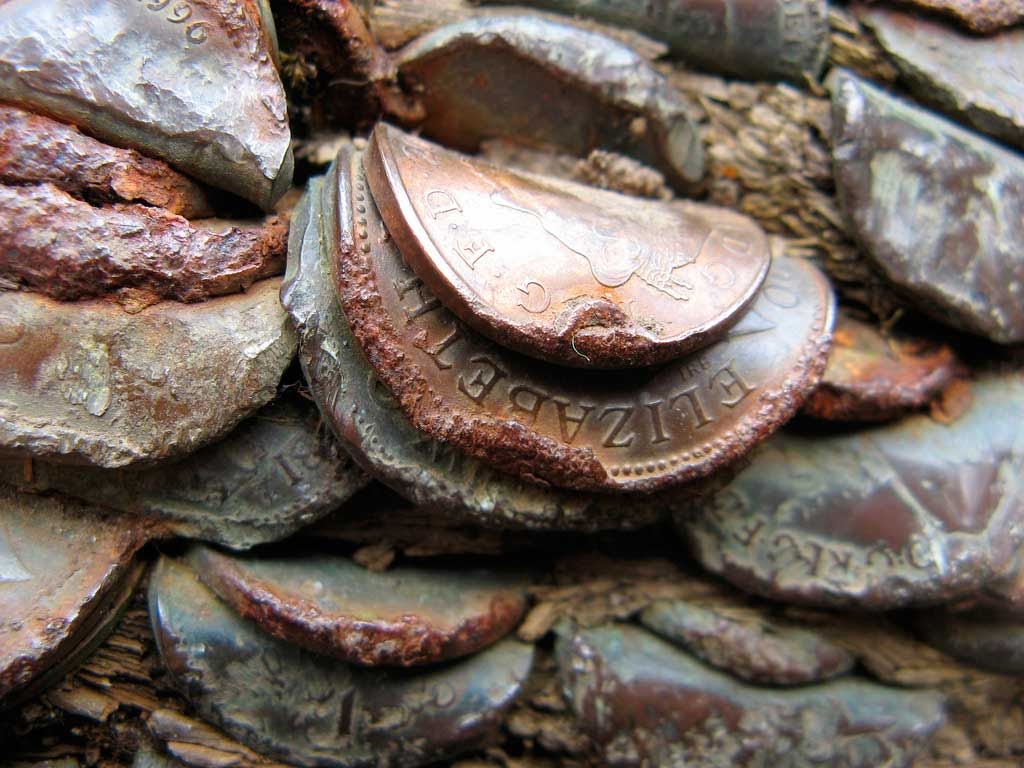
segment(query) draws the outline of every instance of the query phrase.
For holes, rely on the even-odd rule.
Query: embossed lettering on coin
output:
[[[477,331],[521,352],[561,364],[600,368],[618,368],[662,362],[721,338],[754,297],[767,272],[771,258],[766,237],[753,221],[725,210],[692,204],[646,201],[573,183],[514,172],[454,153],[383,124],[377,124],[365,157],[367,178],[380,214],[414,272],[447,307]]]

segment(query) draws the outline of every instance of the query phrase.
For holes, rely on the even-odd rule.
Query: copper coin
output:
[[[752,301],[771,264],[767,238],[752,220],[722,209],[688,203],[644,200],[561,180],[524,174],[461,155],[383,124],[376,125],[365,158],[367,179],[380,213],[410,266],[444,305],[475,330],[522,353],[565,365],[595,368],[621,368],[664,362],[721,338]]]
[[[462,327],[405,263],[383,224],[370,195],[359,156],[345,148],[339,155],[334,243],[339,295],[345,314],[372,367],[414,427],[507,471],[567,488],[646,492],[703,476],[743,454],[793,415],[820,377],[828,347],[834,302],[828,282],[816,268],[801,260],[777,259],[752,307],[722,341],[698,353],[659,368],[569,376],[564,368],[532,360],[500,347]]]

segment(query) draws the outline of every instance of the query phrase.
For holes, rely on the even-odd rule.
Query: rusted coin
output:
[[[648,201],[555,179],[522,174],[461,155],[381,123],[374,130],[364,158],[367,180],[380,214],[406,261],[436,297],[470,327],[503,345],[550,362],[589,368],[624,368],[665,362],[723,337],[753,299],[772,261],[766,236],[752,220],[726,210],[697,204]]]
[[[945,425],[919,414],[890,425],[830,436],[777,435],[758,449],[750,463],[724,490],[699,503],[693,514],[677,514],[677,523],[704,566],[744,589],[784,601],[878,609],[938,603],[972,595],[1006,569],[1024,538],[1024,438],[1018,426],[1024,403],[1024,379],[1018,374],[988,376],[974,383],[972,404],[957,420]]]
[[[525,575],[463,568],[395,567],[382,572],[371,571],[342,556],[304,552],[292,557],[264,552],[254,556],[230,556],[204,546],[193,547],[185,558],[204,583],[240,614],[270,634],[313,651],[364,666],[417,666],[469,655],[493,644],[517,625],[526,608]]]
[[[940,394],[956,377],[961,367],[949,346],[923,339],[897,335],[885,337],[873,326],[840,313],[833,335],[833,342],[825,372],[817,388],[804,405],[803,412],[816,418],[844,421],[885,421],[926,405]]]
[[[109,615],[124,598],[122,580],[136,572],[129,566],[133,555],[146,539],[144,528],[137,519],[113,518],[85,505],[25,494],[0,486],[0,706],[5,706],[66,659],[79,646],[86,648],[97,639],[99,627],[109,627]]]
[[[221,603],[187,566],[165,558],[159,562],[150,580],[150,614],[158,648],[172,678],[205,718],[251,748],[294,764],[344,766],[422,766],[476,747],[496,733],[505,712],[518,695],[533,663],[533,646],[508,638],[480,653],[458,661],[422,671],[362,669],[302,649],[268,635]]]
[[[560,679],[580,728],[589,736],[605,764],[620,766],[752,766],[843,766],[847,768],[908,767],[944,720],[942,696],[928,691],[908,691],[859,680],[844,680],[783,691],[746,685],[697,662],[682,651],[640,629],[626,625],[607,625],[589,629],[560,629],[556,650]]]
[[[826,279],[807,261],[780,258],[774,263],[754,304],[721,342],[660,368],[588,373],[587,377],[567,377],[564,368],[534,361],[494,345],[459,324],[407,266],[382,223],[365,181],[359,156],[345,148],[338,157],[336,220],[331,221],[339,295],[345,314],[372,367],[415,428],[509,472],[562,487],[585,490],[651,491],[706,475],[740,456],[790,418],[816,383],[824,365],[832,323],[833,296]]]
[[[426,115],[418,126],[428,137],[467,152],[477,152],[482,141],[504,137],[528,146],[553,148],[583,157],[600,148],[628,155],[662,171],[672,185],[688,191],[698,187],[704,172],[704,150],[687,103],[662,74],[632,48],[594,31],[529,14],[497,14],[472,18],[435,29],[395,53],[400,77],[418,96]]]
[[[939,321],[1007,345],[1024,341],[1024,253],[1020,246],[1024,239],[1024,157],[911,103],[895,97],[848,72],[837,70],[832,79],[832,139],[837,195],[866,254],[916,306]]]
[[[41,5],[33,0],[9,0],[0,6],[0,97],[71,122],[100,139],[166,160],[182,171],[269,209],[290,185],[293,165],[284,90],[274,65],[274,42],[269,30],[273,22],[262,17],[267,3],[247,0],[159,0],[110,3],[105,0],[52,0]]]
[[[140,205],[97,206],[77,199],[50,183],[24,187],[0,185],[0,277],[64,301],[95,297],[129,289],[154,301],[162,297],[191,303],[215,296],[243,291],[256,281],[281,273],[285,262],[288,225],[287,217],[272,215],[261,221],[234,221],[211,219],[191,221],[157,208]]]
[[[538,485],[500,471],[454,447],[416,431],[377,378],[352,335],[337,298],[328,244],[323,232],[324,220],[333,216],[337,166],[333,166],[325,181],[311,179],[304,197],[293,211],[289,263],[281,298],[299,333],[299,356],[312,394],[347,451],[370,473],[427,512],[441,512],[450,518],[466,518],[490,528],[539,528],[572,529],[628,528],[648,524],[679,505],[681,492],[674,490],[635,499],[624,505],[619,497],[571,492]]]
[[[847,673],[852,669],[855,659],[849,652],[814,631],[772,616],[769,610],[746,604],[733,596],[716,596],[707,600],[664,600],[656,602],[641,613],[639,619],[642,624],[706,662],[736,677],[755,683],[778,685],[797,685],[818,682]]]
[[[225,438],[178,461],[163,461],[147,467],[114,469],[66,465],[31,459],[0,459],[0,482],[34,493],[56,492],[145,518],[174,535],[214,542],[239,550],[283,538],[334,510],[370,480],[322,427],[315,405],[296,396],[271,403],[244,421]]]
[[[189,453],[218,438],[275,396],[283,372],[293,358],[297,341],[278,298],[280,280],[262,280],[244,294],[213,299],[190,306],[164,301],[131,315],[105,300],[60,303],[36,294],[13,291],[0,292],[0,452],[109,467]]]

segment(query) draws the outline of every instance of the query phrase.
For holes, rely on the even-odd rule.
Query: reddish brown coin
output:
[[[585,490],[651,491],[706,475],[740,456],[790,418],[816,384],[824,364],[832,323],[833,297],[826,279],[814,266],[800,260],[776,259],[756,301],[723,341],[660,368],[568,375],[566,369],[536,361],[495,345],[461,326],[406,265],[382,222],[368,190],[359,157],[346,148],[339,155],[334,243],[339,298],[353,331],[372,367],[415,428],[429,436],[444,440],[505,471],[563,487]]]
[[[689,203],[644,200],[564,181],[506,170],[440,147],[383,124],[377,124],[365,157],[367,180],[382,217],[411,267],[443,304],[475,330],[522,353],[563,365],[594,368],[622,368],[662,363],[721,338],[751,302],[766,276],[771,259],[766,236],[752,220],[723,209]]]

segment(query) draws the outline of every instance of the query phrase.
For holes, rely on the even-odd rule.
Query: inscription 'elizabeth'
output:
[[[366,158],[367,179],[382,216],[413,270],[442,302],[474,330],[523,353],[559,364],[595,368],[624,368],[662,363],[721,339],[753,299],[768,270],[770,256],[765,236],[750,219],[724,210],[688,203],[641,200],[576,184],[501,169],[441,148],[381,123],[374,131]]]

